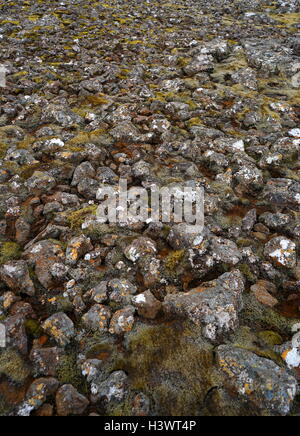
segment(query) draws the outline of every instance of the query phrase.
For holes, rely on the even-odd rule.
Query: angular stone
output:
[[[56,405],[58,416],[80,415],[84,413],[89,404],[88,399],[82,395],[71,385],[67,384],[62,386],[56,393]]]
[[[109,377],[104,381],[97,383],[93,383],[91,387],[92,393],[93,393],[93,397],[95,401],[103,400],[107,403],[114,402],[120,403],[124,398],[127,390],[127,383],[128,377],[124,371],[116,371],[111,373]]]
[[[2,280],[6,283],[9,288],[13,290],[16,294],[23,293],[32,296],[35,294],[35,290],[34,285],[30,277],[28,267],[25,261],[19,260],[21,261],[13,261],[5,264],[1,267],[0,272],[0,276]]]
[[[55,377],[56,375],[57,369],[60,363],[61,359],[63,355],[63,351],[56,347],[51,348],[33,348],[30,354],[30,359],[34,368],[34,372],[36,376],[48,376]]]
[[[25,185],[29,190],[30,192],[36,194],[34,195],[39,195],[43,193],[46,193],[52,190],[56,184],[56,182],[55,178],[51,176],[47,173],[39,171],[37,171],[26,181]]]
[[[275,265],[291,269],[295,267],[297,259],[296,252],[296,244],[292,241],[284,237],[275,237],[268,242],[265,246],[264,253],[266,257],[270,258]]]
[[[120,335],[130,331],[132,330],[134,323],[134,318],[135,308],[131,306],[129,306],[117,311],[113,315],[110,323],[109,332],[112,334]]]
[[[137,308],[138,312],[139,315],[145,318],[150,319],[155,319],[159,313],[162,307],[162,303],[154,297],[150,290],[133,297],[132,300],[133,305]]]
[[[255,296],[258,301],[262,304],[269,307],[273,307],[276,306],[279,302],[276,298],[271,295],[265,287],[261,284],[256,284],[251,287],[251,291]]]
[[[289,375],[287,371],[280,367],[270,360],[264,359],[249,351],[233,347],[229,345],[223,345],[217,348],[217,362],[220,369],[224,375],[224,381],[225,385],[231,392],[234,391],[242,401],[249,402],[258,414],[285,415],[289,413],[297,391],[297,382],[295,378]]]
[[[262,195],[262,198],[266,200],[272,204],[280,206],[285,206],[293,208],[300,210],[300,183],[290,179],[272,179],[267,182]]]
[[[82,322],[85,328],[91,330],[95,332],[97,331],[108,330],[109,323],[111,316],[111,312],[109,308],[103,305],[97,304],[95,304],[82,318]]]
[[[74,323],[70,319],[65,313],[61,312],[53,315],[46,320],[42,325],[42,327],[48,335],[49,334],[57,342],[59,346],[64,347],[70,343],[72,339],[75,335]]]
[[[239,324],[238,314],[243,309],[242,295],[244,288],[244,280],[240,271],[236,270],[221,276],[217,279],[211,282],[205,283],[198,287],[186,293],[181,293],[173,295],[167,295],[163,304],[163,308],[166,314],[189,319],[197,325],[202,326],[202,333],[204,337],[215,342],[218,338],[236,330]]]
[[[89,238],[88,238],[83,235],[81,235],[81,236],[73,238],[68,244],[66,251],[66,259],[67,263],[73,266],[77,263],[79,259],[83,257],[85,254],[93,249],[93,247]]]
[[[113,279],[108,283],[109,293],[109,297],[111,301],[124,305],[126,305],[131,304],[132,300],[132,296],[137,293],[137,287],[134,285],[129,281],[125,279]]]
[[[51,396],[55,393],[59,386],[59,382],[53,378],[41,378],[34,381],[29,388],[26,394],[26,399],[21,405],[18,409],[17,414],[19,416],[30,416],[31,412],[40,408],[47,400]]]
[[[129,246],[125,248],[124,253],[127,258],[131,261],[133,262],[137,262],[140,258],[149,254],[153,254],[154,256],[157,252],[157,250],[155,242],[149,238],[144,237],[140,237],[132,242]]]

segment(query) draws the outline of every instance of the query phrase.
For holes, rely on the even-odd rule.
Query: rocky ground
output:
[[[7,332],[7,342],[0,352],[0,415],[94,415],[299,415],[300,341],[300,266],[299,257],[300,215],[300,173],[299,160],[300,128],[300,0],[171,0],[167,2],[146,0],[111,0],[106,3],[94,0],[43,0],[11,1],[0,1],[0,60],[7,68],[7,86],[0,89],[0,320]],[[135,224],[124,226],[101,224],[96,220],[96,191],[100,183],[116,185],[120,176],[127,179],[129,186],[169,185],[188,182],[205,188],[205,231],[202,240],[191,239],[184,225]]]

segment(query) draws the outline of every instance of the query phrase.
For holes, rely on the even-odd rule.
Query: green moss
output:
[[[34,320],[30,319],[32,320],[26,320],[24,324],[26,331],[27,334],[34,338],[39,338],[42,334],[42,329],[38,321]]]
[[[237,241],[237,246],[242,248],[243,247],[249,247],[253,245],[254,241],[251,239],[243,238],[239,238]]]
[[[283,316],[272,309],[259,303],[253,295],[249,294],[244,296],[244,308],[241,317],[244,321],[247,324],[258,330],[263,329],[268,329],[279,333],[285,335],[290,335],[294,324],[300,320],[298,319],[290,319]]]
[[[272,346],[281,345],[283,342],[283,340],[281,336],[277,333],[273,331],[270,331],[266,330],[268,331],[263,331],[258,333],[258,337],[267,345]]]
[[[120,404],[116,405],[112,407],[108,407],[108,409],[106,413],[107,416],[114,416],[118,417],[125,416],[132,416],[132,411],[133,407],[131,399],[126,399],[125,401]]]
[[[104,94],[102,95],[91,95],[86,97],[87,103],[93,107],[97,107],[103,105],[105,105],[109,103],[109,99],[108,101],[107,98],[106,99]]]
[[[84,394],[88,394],[88,389],[87,384],[82,374],[79,366],[77,363],[77,352],[73,351],[63,356],[58,367],[57,372],[57,378],[61,384],[70,384],[74,386],[78,391]]]
[[[26,364],[21,357],[18,352],[10,348],[8,348],[3,350],[0,354],[0,374],[3,374],[11,380],[16,383],[20,384],[24,383],[27,378],[29,377],[30,373],[29,367]]]
[[[72,230],[77,230],[81,229],[81,226],[85,220],[89,215],[95,215],[96,213],[97,207],[96,205],[92,205],[85,208],[76,211],[71,213],[68,217],[68,223]]]
[[[86,143],[90,142],[90,134],[85,132],[80,132],[82,133],[79,133],[73,138],[68,141],[66,145],[66,149],[69,146],[74,146],[82,144],[86,144]]]
[[[199,414],[207,391],[211,386],[211,371],[213,367],[213,359],[212,346],[202,341],[198,329],[193,326],[185,326],[175,324],[163,324],[155,326],[139,325],[128,336],[128,351],[125,369],[129,375],[131,384],[134,390],[141,391],[154,400],[160,414],[171,416],[190,416]]]
[[[250,351],[259,356],[273,361],[279,365],[283,367],[283,361],[280,355],[274,351],[274,346],[279,345],[278,342],[282,343],[281,337],[275,332],[267,331],[257,334],[252,331],[250,327],[242,326],[238,331],[236,335],[236,341],[233,346]],[[268,341],[266,339],[268,335]]]
[[[195,126],[199,126],[203,125],[203,124],[202,120],[198,117],[197,117],[190,119],[187,123],[188,127],[190,128]]]
[[[165,261],[165,268],[173,272],[181,261],[183,260],[185,252],[185,250],[180,250],[172,252],[167,256],[167,257]]]
[[[11,242],[3,242],[5,243],[0,243],[0,265],[4,264],[12,260],[16,260],[20,258],[22,252],[21,248],[17,243]]]
[[[254,273],[253,274],[248,264],[240,264],[238,267],[239,269],[244,275],[250,283],[256,283],[257,279],[257,278]]]
[[[9,147],[8,144],[4,143],[5,142],[0,142],[0,159],[3,159],[5,157],[8,147]]]
[[[4,397],[3,398],[1,394],[0,397],[0,416],[5,416],[9,413],[11,408],[8,404]]]

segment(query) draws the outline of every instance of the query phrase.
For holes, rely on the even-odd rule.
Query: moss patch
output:
[[[85,220],[89,215],[96,215],[97,205],[93,205],[76,211],[71,213],[68,217],[68,223],[72,230],[77,230],[81,229],[81,226]]]
[[[0,265],[4,264],[12,260],[16,260],[20,258],[22,252],[21,248],[17,243],[11,242],[3,242],[5,243],[0,243]]]
[[[133,389],[143,392],[153,399],[158,409],[158,413],[170,416],[199,415],[206,393],[211,385],[210,377],[213,366],[213,359],[212,346],[202,341],[199,332],[194,326],[188,327],[175,323],[153,326],[141,325],[136,327],[134,331],[128,336],[128,355],[125,369],[129,375]]]
[[[70,352],[62,357],[61,361],[57,370],[57,377],[60,383],[65,384],[70,384],[74,386],[78,391],[86,395],[87,395],[88,391],[87,383],[82,375],[80,368],[77,363],[77,357],[76,352]]]
[[[11,380],[16,383],[20,384],[24,383],[27,378],[29,377],[30,373],[29,367],[27,365],[23,360],[19,353],[14,350],[9,348],[2,351],[0,355],[0,374],[3,374]]]

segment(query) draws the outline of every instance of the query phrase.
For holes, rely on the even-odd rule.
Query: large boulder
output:
[[[286,415],[290,412],[293,401],[296,395],[297,387],[297,380],[284,369],[269,360],[259,357],[255,354],[249,351],[233,347],[229,345],[223,345],[217,348],[217,363],[224,376],[224,380],[225,386],[233,395],[237,395],[241,402],[249,403],[251,408],[260,414],[281,415]]]
[[[186,293],[181,293],[167,296],[163,304],[164,310],[167,314],[182,318],[188,318],[197,325],[201,326],[203,336],[211,341],[215,341],[219,338],[235,330],[239,324],[238,315],[243,306],[242,299],[242,294],[244,290],[244,280],[241,272],[237,270],[232,272],[224,274],[216,280],[202,285]]]

